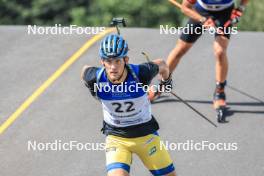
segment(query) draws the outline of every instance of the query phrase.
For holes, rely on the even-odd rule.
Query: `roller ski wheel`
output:
[[[159,98],[160,98],[161,93],[162,92],[158,91],[158,87],[153,85],[151,85],[149,90],[148,91],[148,98],[150,102],[154,102],[153,101],[158,99]]]
[[[226,114],[227,110],[226,106],[221,106],[216,109],[217,117],[217,121],[220,123],[227,123],[228,121],[226,119]]]

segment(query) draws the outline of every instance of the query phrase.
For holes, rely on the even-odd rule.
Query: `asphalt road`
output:
[[[195,176],[199,175],[210,176],[264,176],[264,91],[263,47],[264,33],[241,32],[232,37],[228,52],[230,67],[228,79],[228,85],[236,89],[226,88],[230,115],[228,124],[219,124],[218,128],[214,127],[200,117],[187,107],[169,95],[165,95],[153,105],[153,113],[160,124],[160,134],[164,142],[170,144],[170,153],[174,161],[178,175],[183,176]],[[102,121],[102,113],[100,103],[94,100],[80,80],[80,70],[84,64],[100,65],[98,54],[99,41],[97,42],[68,69],[28,108],[24,111],[4,133],[0,135],[0,176],[16,176],[20,175],[35,176],[52,176],[56,175],[71,176],[105,175],[105,158],[104,151],[99,149],[95,151],[87,150],[78,151],[74,149],[70,151],[54,150],[28,150],[28,143],[36,141],[41,148],[41,143],[51,143],[57,141],[64,143],[74,141],[78,143],[96,145],[104,142],[104,137],[100,132]],[[0,125],[61,65],[92,36],[80,35],[63,36],[41,35],[27,35],[25,27],[1,26],[0,30],[1,34],[0,43]],[[212,96],[214,88],[214,57],[212,47],[213,37],[208,34],[201,38],[182,60],[179,66],[173,75],[175,92],[217,124],[215,114],[212,108]],[[131,63],[138,63],[147,62],[141,54],[141,50],[147,52],[151,58],[165,58],[174,46],[178,35],[160,35],[159,29],[123,29],[122,33],[128,42],[130,49],[129,54]],[[236,146],[237,150],[222,151],[206,149],[202,151],[176,149],[174,144],[191,142],[198,143],[204,142],[209,143],[231,143]],[[131,175],[144,176],[151,175],[135,155],[131,170]]]

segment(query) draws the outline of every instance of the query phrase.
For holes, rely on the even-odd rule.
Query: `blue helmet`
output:
[[[100,56],[103,59],[118,57],[116,58],[122,58],[126,56],[127,56],[128,49],[128,45],[126,41],[119,35],[114,34],[110,34],[112,35],[109,35],[103,39],[100,45],[100,52],[99,50]]]

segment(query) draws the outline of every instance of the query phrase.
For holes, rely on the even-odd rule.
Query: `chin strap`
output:
[[[139,79],[135,72],[132,68],[131,65],[127,64],[129,65],[126,65],[126,66],[128,70],[136,81],[138,83],[140,83]]]
[[[121,75],[117,80],[118,81],[121,79],[124,73],[124,72],[126,68],[128,72],[131,73],[131,74],[138,84],[139,83],[140,83],[139,79],[135,72],[132,68],[131,65],[125,63],[123,71]],[[105,69],[106,68],[102,68],[99,73],[98,76],[97,83],[99,83],[100,78]]]

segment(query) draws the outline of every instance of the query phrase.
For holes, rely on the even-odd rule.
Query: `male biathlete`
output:
[[[159,125],[151,113],[151,105],[146,92],[143,87],[149,84],[153,78],[159,73],[162,77],[161,86],[171,86],[172,81],[169,73],[169,69],[165,62],[161,59],[154,60],[153,62],[136,65],[128,63],[129,57],[127,56],[128,46],[125,40],[119,35],[109,35],[101,41],[100,50],[100,54],[102,67],[101,68],[84,65],[81,75],[82,79],[87,87],[89,88],[92,95],[100,100],[102,105],[104,118],[102,131],[106,136],[106,164],[108,176],[128,176],[132,159],[132,154],[136,153],[150,172],[156,176],[174,176],[176,175],[173,163],[164,145],[161,145],[161,140],[158,133]],[[117,90],[114,86],[126,86],[126,88]],[[108,86],[107,90],[99,86]]]
[[[248,0],[241,0],[240,4],[238,8],[234,8],[234,0],[183,0],[182,5],[182,12],[189,17],[186,27],[191,28],[195,31],[199,31],[195,33],[182,33],[179,40],[177,42],[176,46],[170,53],[167,59],[167,64],[169,67],[171,73],[174,71],[180,60],[187,51],[192,47],[196,40],[200,37],[202,33],[202,26],[209,27],[218,27],[221,31],[215,33],[214,50],[214,54],[216,59],[215,72],[216,87],[214,92],[213,99],[213,104],[215,109],[218,110],[225,109],[226,103],[226,97],[224,89],[225,88],[228,70],[227,47],[228,47],[230,36],[230,28],[233,24],[229,21],[238,22],[244,11]],[[161,93],[159,92],[149,92],[149,98],[151,101],[157,98]],[[223,116],[218,117],[218,122],[225,122],[225,117]]]

